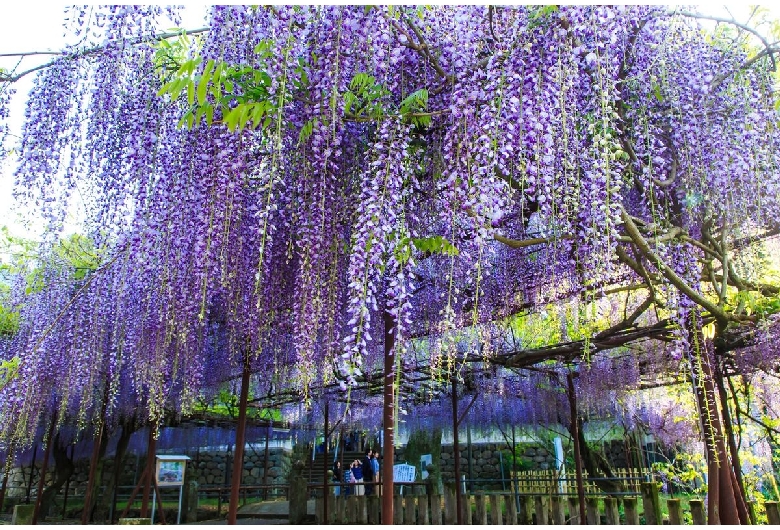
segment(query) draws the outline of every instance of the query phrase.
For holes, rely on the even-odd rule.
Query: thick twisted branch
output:
[[[625,209],[622,209],[621,216],[627,233],[639,250],[650,260],[663,276],[667,278],[670,282],[693,301],[708,311],[716,318],[722,322],[726,323],[735,319],[736,317],[728,314],[720,307],[696,291],[689,285],[659,257],[654,253],[632,219]]]
[[[14,83],[29,74],[52,66],[58,61],[63,59],[70,60],[77,59],[99,54],[105,50],[114,42],[105,45],[101,45],[70,52],[32,52],[13,54],[7,54],[4,56],[15,56],[36,55],[46,53],[50,55],[58,55],[58,57],[48,62],[18,73],[19,74],[0,74],[0,82],[9,83]],[[207,27],[189,30],[178,32],[167,32],[152,36],[140,38],[132,42],[131,45],[136,45],[144,43],[163,40],[176,37],[182,35],[191,35],[206,32],[211,29]]]

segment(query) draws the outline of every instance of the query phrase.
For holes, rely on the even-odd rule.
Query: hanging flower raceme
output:
[[[133,404],[155,419],[236,377],[246,363],[262,376],[262,390],[312,393],[337,381],[351,388],[382,365],[386,313],[395,333],[397,367],[419,365],[451,374],[474,348],[464,344],[501,336],[499,319],[577,295],[592,300],[609,286],[645,280],[618,251],[635,244],[623,220],[638,224],[651,250],[691,285],[698,283],[697,254],[680,238],[700,235],[710,219],[723,217],[747,233],[770,225],[780,215],[777,117],[768,74],[745,63],[745,52],[716,47],[689,21],[646,6],[487,7],[213,6],[207,33],[160,43],[154,36],[165,9],[122,6],[98,10],[105,43],[86,54],[74,49],[42,70],[31,93],[16,175],[16,195],[39,207],[54,229],[62,226],[74,188],[83,194],[87,231],[108,265],[85,286],[69,278],[69,287],[31,298],[15,348],[41,342],[23,355],[22,373],[45,372],[40,383],[16,381],[3,392],[3,410],[23,418],[28,435],[51,399],[44,384],[64,373],[73,386],[59,396],[82,425],[97,413],[107,383],[111,410],[126,410]],[[669,283],[654,287],[681,325],[692,306]],[[413,360],[409,341],[426,336],[429,347]],[[654,260],[643,260],[654,279],[669,273]],[[78,316],[56,317],[66,306],[78,308]],[[0,124],[4,117],[5,87],[0,90]]]

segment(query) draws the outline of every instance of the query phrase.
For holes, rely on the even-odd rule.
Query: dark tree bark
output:
[[[49,512],[54,503],[56,496],[62,487],[72,475],[74,471],[74,465],[72,460],[67,453],[67,447],[61,443],[59,434],[56,434],[52,448],[52,453],[55,464],[55,470],[54,468],[55,478],[54,483],[47,487],[42,494],[40,513],[45,517]]]
[[[113,518],[116,511],[115,502],[115,493],[121,477],[122,469],[122,462],[126,453],[129,442],[132,435],[137,429],[137,424],[133,417],[120,423],[121,433],[118,441],[114,458],[114,467],[112,473],[109,475],[104,494],[95,510],[104,513],[109,517]],[[113,521],[108,522],[113,524]]]
[[[600,480],[592,480],[593,484],[606,493],[611,493],[618,492],[623,490],[623,482],[615,476],[613,471],[609,463],[601,453],[592,449],[586,442],[583,431],[584,423],[582,417],[577,417],[578,427],[575,433],[572,424],[566,425],[573,439],[576,436],[578,440],[580,453],[583,465],[588,474],[589,479],[596,478]]]
[[[707,350],[697,319],[692,319],[688,324],[689,342],[696,352],[691,354],[689,360],[693,382],[693,387],[701,423],[702,433],[705,443],[708,465],[708,523],[713,524],[734,524],[747,523],[748,519],[746,507],[740,494],[726,448],[718,401],[718,396],[714,381],[711,356]]]
[[[87,524],[93,520],[95,510],[98,505],[98,496],[103,479],[104,462],[104,458],[107,447],[108,436],[102,433],[102,426],[99,440],[94,440],[97,445],[97,450],[96,459],[94,462],[94,471],[90,468],[90,473],[94,473],[91,482],[92,490],[89,496],[89,506],[85,506],[82,516],[82,524]]]

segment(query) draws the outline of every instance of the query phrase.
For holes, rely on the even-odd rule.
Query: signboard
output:
[[[177,520],[177,524],[180,524],[184,478],[186,466],[186,462],[191,459],[185,455],[156,455],[156,466],[155,481],[159,487],[177,487],[180,489],[179,496],[179,502]],[[151,521],[153,525],[156,505],[156,488],[153,494]]]
[[[183,455],[157,455],[156,475],[156,480],[159,487],[163,487],[182,486],[184,482],[184,474],[186,466],[186,462],[191,458]]]
[[[422,480],[426,480],[428,478],[429,474],[427,470],[427,466],[432,464],[432,454],[424,454],[426,455],[421,455],[420,459],[421,471],[421,476]]]
[[[415,466],[406,464],[399,464],[393,466],[393,479],[395,483],[411,482],[415,482],[416,470]]]

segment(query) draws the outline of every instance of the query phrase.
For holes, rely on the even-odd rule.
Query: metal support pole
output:
[[[250,366],[248,354],[245,354],[240,395],[238,424],[236,434],[236,440],[234,454],[232,479],[231,484],[230,501],[228,517],[228,524],[236,524],[239,501],[239,497],[242,475],[245,440],[247,407],[250,373]]]
[[[567,376],[568,396],[570,407],[570,413],[571,429],[573,441],[577,489],[579,504],[580,520],[580,524],[585,524],[586,520],[586,512],[582,463],[579,438],[579,429],[576,394],[572,374],[568,372]]]
[[[462,500],[460,482],[460,456],[458,434],[459,421],[458,420],[457,393],[457,382],[455,376],[452,379],[452,405],[453,427],[453,442],[454,462],[455,482],[456,490],[455,494],[456,498],[456,520],[458,525],[463,525],[462,508]]]
[[[329,403],[326,399],[324,407],[324,449],[323,472],[323,524],[327,524],[328,520],[328,500],[329,496],[328,479],[328,466],[329,460],[328,456],[329,422]]]
[[[32,525],[37,525],[41,505],[47,467],[48,462],[53,443],[54,435],[54,431],[56,424],[56,411],[52,416],[49,430],[48,439],[41,468],[40,476],[38,485],[35,505],[31,522]]]
[[[156,430],[156,425],[150,424],[147,449],[147,458],[145,466],[145,472],[146,474],[144,478],[142,502],[140,517],[145,519],[149,513],[149,501],[152,488],[152,481],[155,471],[155,467],[156,439],[154,435]]]
[[[395,394],[394,392],[395,378],[394,347],[395,338],[394,329],[395,320],[392,314],[385,310],[384,315],[384,377],[383,432],[382,491],[382,512],[381,517],[383,525],[393,525],[394,513],[393,497],[394,489],[393,473],[394,447]]]
[[[96,472],[103,433],[103,425],[102,422],[98,427],[97,435],[94,441],[94,445],[90,461],[90,467],[85,499],[81,519],[81,524],[84,525],[88,524],[90,518],[91,512],[92,497]]]
[[[63,502],[62,520],[64,520],[66,516],[67,509],[68,491],[69,493],[71,475],[70,474],[66,480],[64,491]],[[73,457],[75,445],[70,445],[70,460],[73,461]],[[0,512],[1,508],[2,503],[0,503]]]
[[[25,504],[29,504],[30,502],[32,486],[34,478],[35,466],[37,455],[37,450],[38,446],[36,443],[33,450],[33,453],[30,470],[30,475],[26,491],[26,497]]]

